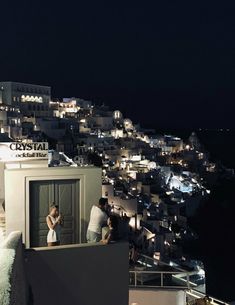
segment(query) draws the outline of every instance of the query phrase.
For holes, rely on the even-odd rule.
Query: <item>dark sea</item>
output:
[[[202,260],[204,264],[206,273],[206,278],[207,294],[217,298],[228,302],[235,301],[235,207],[235,178],[228,179],[222,178],[212,187],[210,196],[198,211],[197,215],[189,220],[189,224],[197,232],[199,236],[198,240],[185,245],[184,251],[191,257]],[[205,148],[210,154],[211,161],[220,161],[226,167],[235,169],[235,130],[229,130],[225,129],[219,130],[195,130],[198,137]],[[181,137],[186,140],[193,130],[172,130],[165,130],[165,132]],[[164,133],[164,130],[156,130],[160,133]]]

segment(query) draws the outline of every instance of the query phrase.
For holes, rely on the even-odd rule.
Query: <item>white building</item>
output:
[[[91,101],[89,101],[79,98],[72,97],[70,98],[63,98],[63,103],[70,103],[75,101],[77,106],[81,107],[79,108],[87,109],[91,109],[93,106]]]
[[[48,214],[50,205],[54,202],[59,205],[60,210],[64,217],[65,224],[62,230],[61,241],[62,244],[70,244],[84,242],[86,241],[86,232],[92,205],[97,202],[101,196],[102,191],[101,182],[101,169],[93,167],[48,167],[46,144],[41,143],[1,143],[0,184],[0,201],[5,203],[5,211],[6,233],[8,234],[13,231],[21,231],[23,235],[23,241],[27,247],[46,246],[46,237],[48,229],[46,223],[46,217]],[[6,153],[2,153],[5,149]]]
[[[53,116],[60,118],[67,118],[65,117],[71,118],[69,117],[76,118],[78,115],[78,113],[80,109],[80,106],[77,106],[76,101],[77,100],[70,100],[72,101],[65,102],[61,102],[57,101],[53,102],[53,101],[50,102],[50,106],[53,110]]]
[[[122,129],[114,128],[116,129],[112,129],[111,132],[111,136],[115,138],[116,139],[125,137],[124,136],[123,129]]]

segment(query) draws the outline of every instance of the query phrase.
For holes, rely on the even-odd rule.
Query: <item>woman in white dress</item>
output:
[[[47,225],[49,229],[49,231],[47,235],[47,242],[48,246],[55,246],[60,244],[60,239],[61,227],[63,223],[62,217],[59,213],[58,207],[57,205],[53,205],[50,207],[50,211],[49,214],[46,218]]]

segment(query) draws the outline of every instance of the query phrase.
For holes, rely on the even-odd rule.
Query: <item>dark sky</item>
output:
[[[166,1],[91,1],[44,1],[9,1],[1,2],[0,13],[0,80],[12,80],[51,85],[53,97],[76,96],[108,104],[113,108],[119,108],[134,120],[159,126],[184,127],[235,127],[232,110],[235,98],[235,1]]]

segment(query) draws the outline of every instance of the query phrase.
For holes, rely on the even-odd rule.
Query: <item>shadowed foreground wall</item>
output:
[[[87,244],[45,248],[30,249],[26,250],[26,271],[31,292],[30,295],[30,304],[37,305],[73,305],[77,304],[82,305],[128,305],[128,286],[129,282],[128,269],[128,244],[124,243],[116,243],[118,244],[105,245],[95,244],[89,245]]]

